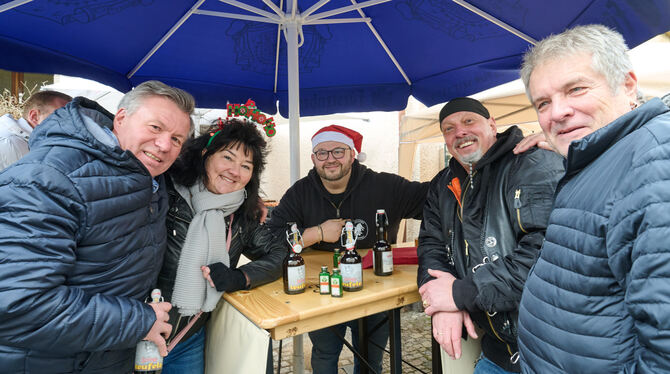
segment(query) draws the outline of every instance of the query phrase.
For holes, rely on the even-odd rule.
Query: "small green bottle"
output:
[[[338,268],[339,268],[340,258],[340,248],[336,247],[334,250],[333,259],[333,269]]]
[[[341,297],[343,296],[342,287],[342,276],[341,276],[339,268],[335,268],[334,267],[332,276],[330,278],[331,297]]]
[[[328,267],[326,265],[322,265],[324,266],[321,266],[321,271],[319,275],[319,286],[320,294],[322,295],[326,295],[330,294],[330,275],[328,271]]]

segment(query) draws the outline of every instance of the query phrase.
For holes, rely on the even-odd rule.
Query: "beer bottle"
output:
[[[320,294],[322,295],[326,295],[330,294],[330,275],[328,271],[328,267],[326,265],[322,265],[324,266],[321,266],[321,271],[319,275],[319,286]]]
[[[340,248],[335,247],[337,248],[334,249],[333,260],[333,268],[339,268],[340,258],[341,254],[340,252]]]
[[[345,254],[340,258],[340,267],[342,275],[342,287],[344,291],[352,292],[361,290],[363,286],[362,260],[360,255],[355,251],[355,239],[353,239],[353,225],[351,221],[346,221],[344,230],[346,231],[347,240],[345,244],[346,250]]]
[[[377,240],[373,248],[373,260],[374,274],[380,276],[387,276],[392,274],[393,270],[393,254],[391,246],[388,244],[387,235],[388,219],[384,209],[379,209],[376,213]]]
[[[162,370],[163,364],[163,358],[160,354],[159,350],[155,343],[147,340],[141,340],[136,347],[136,352],[134,368],[134,373],[158,373]],[[160,289],[154,289],[151,293],[152,303],[157,303],[162,301],[162,298]]]
[[[334,297],[341,297],[343,296],[342,287],[342,277],[338,268],[334,268],[332,276],[330,278],[330,282],[331,296]]]
[[[304,260],[300,254],[302,250],[302,239],[295,223],[289,223],[289,228],[286,233],[287,240],[289,245],[289,255],[284,259],[283,266],[283,276],[284,292],[287,294],[298,294],[304,292],[306,287],[305,270],[305,264]]]

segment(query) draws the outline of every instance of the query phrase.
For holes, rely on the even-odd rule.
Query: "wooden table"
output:
[[[363,289],[356,292],[344,292],[343,298],[334,298],[328,295],[320,295],[318,288],[318,276],[321,265],[327,265],[332,273],[332,253],[307,249],[302,254],[306,263],[306,277],[307,287],[304,293],[296,295],[288,295],[283,292],[283,279],[250,290],[224,294],[223,298],[259,327],[268,330],[273,340],[277,340],[294,336],[385,311],[392,310],[390,326],[392,373],[399,373],[401,361],[399,308],[420,300],[416,281],[417,265],[394,265],[393,275],[384,277],[374,275],[372,268],[363,270]],[[359,255],[364,256],[368,250],[359,250]]]

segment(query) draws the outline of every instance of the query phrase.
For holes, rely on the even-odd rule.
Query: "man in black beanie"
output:
[[[515,125],[498,135],[495,120],[479,101],[469,98],[458,98],[449,101],[439,113],[440,128],[449,152],[452,156],[448,166],[433,179],[425,205],[419,239],[418,254],[419,258],[418,281],[425,311],[432,318],[434,338],[450,356],[457,359],[461,357],[461,338],[464,326],[470,336],[476,337],[474,324],[485,331],[482,340],[482,353],[475,368],[475,373],[519,373],[516,326],[519,302],[526,277],[541,248],[556,185],[563,172],[562,159],[554,153],[534,148],[520,155],[514,155],[512,150],[523,137],[521,130]]]

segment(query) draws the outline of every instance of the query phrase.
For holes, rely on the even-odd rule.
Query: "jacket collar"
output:
[[[476,164],[474,169],[479,170],[487,165],[492,163],[502,157],[514,148],[519,141],[523,139],[522,131],[516,126],[512,126],[504,132],[497,134],[496,141],[487,151]],[[464,180],[468,173],[456,159],[452,157],[449,163],[449,167],[460,180]]]

